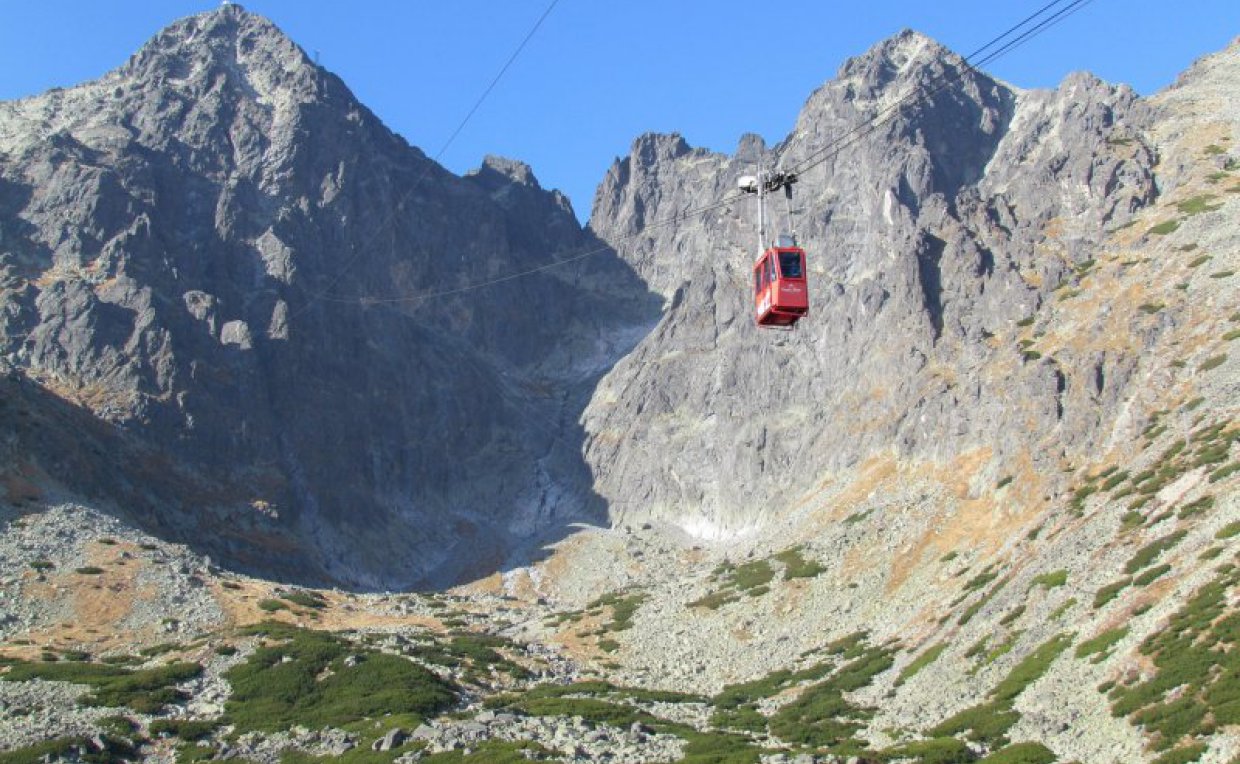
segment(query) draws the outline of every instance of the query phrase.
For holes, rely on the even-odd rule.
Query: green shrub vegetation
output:
[[[605,628],[609,631],[622,631],[630,629],[633,624],[632,619],[640,605],[645,601],[647,595],[639,592],[625,594],[621,593],[610,593],[597,599],[589,605],[587,609],[591,610],[604,607],[611,608],[612,614],[611,620]]]
[[[1010,580],[1009,578],[1004,578],[996,583],[991,589],[966,609],[957,621],[958,625],[965,625],[992,599],[1005,587]]]
[[[1040,743],[1034,742],[1023,742],[1010,745],[992,753],[980,760],[980,764],[1054,764],[1058,759],[1052,751]]]
[[[112,764],[116,762],[138,761],[140,757],[134,743],[121,737],[114,737],[110,735],[101,735],[94,739],[80,736],[66,737],[43,742],[30,746],[0,753],[0,764],[41,764],[48,761],[76,761],[91,764]]]
[[[1103,632],[1097,636],[1078,645],[1075,652],[1076,658],[1083,658],[1091,655],[1095,656],[1092,662],[1096,663],[1105,658],[1108,650],[1129,634],[1129,627],[1124,626],[1111,629]]]
[[[452,764],[474,762],[486,762],[490,764],[524,764],[529,761],[557,761],[554,752],[533,741],[509,741],[490,739],[472,745],[467,749],[449,750],[421,757],[418,761],[430,764]],[[389,756],[381,759],[386,761],[394,757]],[[299,764],[286,761],[282,764]]]
[[[1172,219],[1158,224],[1149,229],[1148,233],[1156,235],[1167,235],[1177,230],[1180,224],[1178,220]]]
[[[799,578],[813,578],[825,572],[826,568],[817,562],[805,559],[802,553],[802,547],[796,546],[774,555],[773,559],[781,562],[785,566],[783,579],[788,580]]]
[[[36,571],[41,572],[52,569],[56,566],[51,561],[44,559],[37,559],[30,562],[29,566]]]
[[[8,672],[0,676],[3,681],[27,681],[33,679],[67,682],[89,686],[93,691],[77,699],[82,705],[106,707],[128,707],[138,712],[151,714],[160,712],[165,705],[184,699],[185,695],[176,689],[175,685],[199,676],[203,668],[199,663],[179,662],[148,669],[134,670],[115,665],[79,662],[29,662],[17,660],[11,665]]]
[[[1095,596],[1093,603],[1093,608],[1097,609],[1102,607],[1114,599],[1126,588],[1132,583],[1131,577],[1126,577],[1110,584],[1106,585],[1099,589]]]
[[[95,566],[84,566],[75,569],[76,573],[84,575],[98,575],[105,572],[102,568]]]
[[[999,623],[1003,626],[1009,626],[1015,622],[1023,615],[1026,610],[1026,605],[1022,604],[1016,608],[1002,618]]]
[[[1148,569],[1133,579],[1133,585],[1137,587],[1144,587],[1166,574],[1171,570],[1170,564],[1163,564]]]
[[[1129,478],[1130,474],[1125,470],[1123,471],[1117,471],[1108,476],[1101,486],[1100,490],[1109,492]]]
[[[870,684],[874,676],[890,668],[893,662],[893,650],[871,647],[818,683],[810,685],[793,701],[781,707],[769,720],[769,729],[772,734],[786,742],[818,747],[838,746],[850,740],[872,715],[872,710],[857,705],[846,699],[844,693],[855,691]]]
[[[149,732],[152,736],[161,737],[176,737],[186,741],[198,741],[209,737],[219,726],[219,721],[176,719],[158,719],[151,722]]]
[[[1198,761],[1208,748],[1208,744],[1199,742],[1180,747],[1167,752],[1153,760],[1151,764],[1186,764],[1190,762]]]
[[[316,609],[321,609],[327,606],[327,600],[319,593],[307,590],[298,590],[281,596],[281,598],[287,602],[301,606]]]
[[[1213,356],[1202,362],[1198,368],[1199,371],[1209,371],[1223,364],[1227,359],[1227,354],[1221,354],[1219,355]]]
[[[1164,553],[1179,543],[1188,533],[1184,530],[1178,530],[1154,541],[1137,551],[1125,566],[1125,572],[1130,574],[1138,572],[1155,561]]]
[[[1214,194],[1199,195],[1178,203],[1177,207],[1181,213],[1189,216],[1217,210],[1221,208],[1222,204],[1210,204],[1211,201],[1217,198]]]
[[[926,649],[903,669],[895,681],[895,685],[899,686],[914,676],[924,668],[934,662],[948,646],[948,642],[940,642]]]
[[[1212,472],[1209,478],[1209,482],[1213,483],[1224,479],[1240,471],[1240,460],[1229,464]]]
[[[1033,578],[1030,586],[1041,586],[1046,589],[1053,589],[1065,585],[1068,577],[1068,572],[1062,569],[1041,574]]]
[[[401,657],[357,647],[338,635],[268,622],[249,631],[266,636],[273,643],[259,648],[245,661],[224,673],[234,690],[225,707],[227,723],[236,725],[236,732],[285,730],[296,724],[315,729],[327,726],[338,726],[388,713],[427,716],[447,708],[455,699],[454,688],[423,667]]]
[[[737,565],[725,562],[716,568],[713,575],[713,581],[721,587],[717,590],[699,599],[689,603],[689,607],[703,607],[709,609],[716,609],[726,604],[738,601],[744,596],[760,596],[769,591],[769,584],[774,580],[776,573],[769,559],[760,559]],[[807,566],[817,564],[804,561]]]
[[[879,752],[882,761],[898,760],[903,761],[914,761],[920,764],[963,764],[976,761],[976,757],[965,743],[950,737],[937,737],[931,739],[907,743],[889,748]]]
[[[1178,513],[1179,519],[1185,519],[1192,516],[1206,512],[1213,508],[1215,504],[1215,498],[1211,495],[1205,495],[1198,499],[1181,507]]]
[[[1196,258],[1188,263],[1188,267],[1195,268],[1200,266],[1212,259],[1210,255],[1201,255]]]
[[[1007,745],[1006,733],[1021,717],[1013,708],[1014,701],[1029,685],[1045,674],[1051,664],[1072,642],[1073,634],[1060,634],[1042,644],[1015,666],[990,694],[988,702],[968,708],[956,714],[930,730],[929,734],[938,737],[954,736],[964,734],[970,740],[993,747]]]
[[[983,667],[991,664],[1012,650],[1023,634],[1023,630],[1015,630],[1009,634],[1006,639],[993,648],[985,651],[980,662],[974,671]]]
[[[1240,519],[1227,524],[1218,530],[1213,537],[1217,540],[1225,540],[1240,535]]]
[[[1240,582],[1240,568],[1228,565],[1220,568],[1216,578],[1197,590],[1166,626],[1145,639],[1138,649],[1152,663],[1153,671],[1111,688],[1109,695],[1114,716],[1128,718],[1151,735],[1154,750],[1169,751],[1187,737],[1208,734],[1217,727],[1240,724],[1240,615],[1229,604],[1228,595]],[[1171,761],[1181,761],[1173,751]]]
[[[288,609],[288,604],[280,599],[266,598],[258,601],[258,607],[267,612],[274,612]]]

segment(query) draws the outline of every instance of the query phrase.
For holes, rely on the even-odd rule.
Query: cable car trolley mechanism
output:
[[[779,234],[769,246],[766,239],[766,195],[783,188],[788,205],[788,224],[792,230],[791,187],[798,179],[796,174],[791,172],[764,172],[757,176],[743,176],[738,181],[738,187],[742,192],[756,194],[758,198],[759,255],[753,267],[753,282],[755,319],[757,326],[764,328],[791,328],[810,311],[805,251],[797,245],[794,228],[790,234]]]

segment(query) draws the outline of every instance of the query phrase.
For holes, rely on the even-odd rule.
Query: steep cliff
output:
[[[498,564],[520,539],[599,514],[577,447],[576,413],[591,379],[627,348],[608,344],[651,319],[645,287],[608,252],[572,266],[465,292],[459,289],[599,245],[578,226],[566,198],[542,189],[527,166],[493,157],[467,178],[455,177],[386,129],[335,76],[316,66],[271,23],[233,4],[164,29],[118,70],[86,85],[0,105],[0,338],[9,366],[195,478],[153,494],[147,468],[123,458],[112,465],[134,489],[120,494],[82,477],[83,471],[52,468],[60,449],[40,449],[38,432],[25,447],[52,477],[88,494],[114,500],[122,511],[255,571],[366,586],[401,586]]]
[[[1132,327],[1132,339],[1109,349],[1065,349],[1051,358],[1020,345],[1014,333],[1026,322],[1041,323],[1049,307],[1089,269],[1109,233],[1157,198],[1149,107],[1130,90],[1083,74],[1070,76],[1056,91],[1019,91],[967,66],[959,57],[919,34],[905,31],[844,64],[836,78],[811,95],[788,138],[772,149],[747,136],[732,157],[691,148],[678,136],[643,135],[612,168],[599,189],[590,226],[664,297],[668,307],[658,328],[606,377],[586,414],[587,454],[602,493],[618,515],[659,516],[701,535],[725,535],[769,521],[826,476],[887,452],[913,460],[945,460],[983,446],[991,452],[980,477],[990,482],[1021,460],[1048,474],[1059,459],[1086,455],[1113,436],[1140,354],[1161,332],[1157,325]],[[669,225],[673,216],[733,197],[735,180],[760,168],[802,170],[791,221],[810,258],[811,316],[789,334],[755,330],[750,317],[749,270],[757,251],[755,201],[746,198]],[[1101,313],[1077,329],[1083,337],[1106,331]],[[789,227],[782,199],[771,204],[777,225]],[[1125,425],[1129,433],[1144,423],[1137,417]]]

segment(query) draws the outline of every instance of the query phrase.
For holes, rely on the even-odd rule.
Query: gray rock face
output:
[[[653,302],[631,271],[608,252],[565,268],[462,292],[460,288],[547,264],[554,258],[599,246],[577,223],[564,196],[541,189],[528,166],[492,158],[475,174],[458,179],[386,129],[333,75],[317,67],[269,22],[232,5],[169,26],[120,68],[95,82],[0,106],[0,347],[11,366],[60,398],[110,423],[99,449],[116,455],[118,438],[166,464],[161,479],[140,458],[115,459],[109,466],[131,490],[121,492],[68,465],[53,437],[31,432],[23,450],[59,481],[117,502],[120,510],[252,571],[353,585],[393,587],[495,568],[517,541],[597,512],[575,422],[593,381],[626,347],[627,327],[651,324]]]
[[[666,301],[660,325],[603,380],[584,418],[590,437],[585,454],[616,517],[658,515],[702,536],[727,536],[760,525],[825,476],[879,454],[941,461],[981,448],[994,466],[1028,449],[1036,466],[1095,447],[1117,415],[1135,353],[1037,358],[1014,343],[1015,323],[1033,318],[1061,284],[1069,286],[1108,232],[1155,198],[1154,156],[1143,137],[1151,112],[1128,88],[1110,86],[1087,75],[1072,75],[1054,92],[1020,92],[965,66],[960,58],[917,33],[904,32],[843,65],[838,76],[810,97],[789,137],[773,149],[747,135],[732,157],[690,147],[676,135],[645,135],[610,169],[596,196],[590,228],[618,251]],[[800,171],[792,221],[809,258],[812,315],[789,334],[754,328],[749,283],[757,245],[755,202],[734,193],[736,179],[761,167]],[[784,201],[770,204],[777,229],[788,230]],[[676,217],[730,198],[706,212]]]

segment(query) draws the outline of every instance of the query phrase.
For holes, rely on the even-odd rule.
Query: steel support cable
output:
[[[324,294],[318,298],[330,302],[369,305],[423,302],[430,299],[453,296],[555,269],[615,249],[610,243],[538,266],[452,288],[387,297],[360,296],[341,297]],[[1093,0],[1073,0],[1066,6],[973,64],[970,59],[993,47],[1054,7],[1069,0],[1052,0],[976,50],[963,60],[966,69],[976,71],[978,67],[994,61],[1093,2]],[[813,157],[829,152],[820,158],[789,171],[799,175],[823,163],[884,125],[894,114],[895,110],[922,93],[922,88],[916,88],[900,99],[809,156]],[[675,214],[663,220],[652,223],[635,232],[614,238],[614,243],[630,240],[650,231],[676,224],[690,217],[723,207],[745,198],[743,193],[728,196],[716,202]],[[960,70],[956,70],[936,87],[924,94],[932,96],[948,87]]]
[[[328,300],[330,292],[348,272],[351,267],[378,237],[380,232],[395,220],[397,213],[426,179],[442,157],[459,136],[558,4],[559,0],[551,0],[536,22],[532,25],[523,38],[447,139],[424,166],[422,171],[400,197],[389,215],[374,228],[374,232],[337,271],[324,288],[317,292],[310,291],[311,298],[289,316],[289,320],[305,312],[318,300]],[[353,298],[354,303],[360,298]]]

